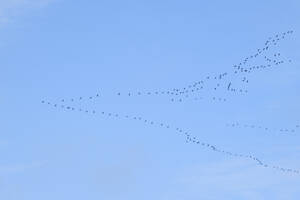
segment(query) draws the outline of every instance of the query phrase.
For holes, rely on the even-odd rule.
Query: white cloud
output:
[[[48,5],[51,2],[55,0],[3,0],[1,1],[0,2],[0,24],[6,23],[11,21],[15,17],[20,15],[26,11],[38,8],[41,8]]]

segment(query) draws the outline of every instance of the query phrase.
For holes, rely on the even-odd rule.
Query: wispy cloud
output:
[[[8,0],[6,1],[0,1],[0,24],[6,23],[12,21],[13,18],[20,15],[26,11],[33,9],[40,8],[41,8],[48,5],[51,1],[52,2],[56,0]]]

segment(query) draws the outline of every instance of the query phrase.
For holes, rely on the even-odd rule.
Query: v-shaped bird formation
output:
[[[270,37],[265,41],[261,48],[259,48],[253,53],[247,56],[239,62],[231,67],[227,72],[222,72],[215,75],[206,75],[200,80],[195,81],[179,88],[165,89],[160,89],[149,91],[131,91],[124,92],[120,91],[114,94],[115,98],[121,97],[136,98],[140,96],[150,96],[163,97],[174,103],[181,103],[190,99],[197,101],[202,100],[214,102],[229,102],[225,96],[219,95],[226,93],[226,96],[235,94],[246,95],[250,95],[247,87],[251,82],[251,78],[262,71],[270,70],[274,70],[284,64],[292,61],[286,58],[276,49],[279,43],[294,32],[291,30]],[[264,162],[260,159],[253,155],[242,154],[224,150],[209,143],[202,141],[190,133],[178,127],[170,125],[164,122],[160,122],[137,116],[127,115],[103,111],[84,109],[80,107],[73,106],[73,102],[81,102],[85,101],[90,103],[100,101],[104,94],[99,92],[95,94],[87,97],[82,96],[62,99],[57,103],[43,100],[42,104],[48,105],[54,108],[70,111],[75,111],[96,116],[103,116],[111,118],[120,118],[126,120],[132,120],[152,126],[157,126],[178,133],[184,137],[186,143],[191,143],[211,150],[217,153],[220,153],[226,156],[245,158],[254,161],[260,166],[285,172],[299,174],[299,170],[268,164]],[[290,134],[294,134],[300,129],[298,125],[288,128],[275,128],[258,125],[235,122],[226,124],[226,127],[244,129],[255,129],[265,131],[271,133]]]

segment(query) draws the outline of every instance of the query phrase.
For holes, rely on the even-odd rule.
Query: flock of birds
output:
[[[187,143],[191,143],[196,144],[209,149],[216,152],[221,153],[227,156],[244,158],[248,159],[253,160],[258,164],[266,168],[271,168],[282,171],[283,172],[295,173],[300,174],[299,170],[292,169],[288,168],[285,168],[278,166],[269,165],[265,163],[261,160],[253,155],[251,155],[241,154],[224,150],[219,148],[214,145],[200,140],[187,131],[186,131],[181,128],[173,126],[164,122],[156,121],[144,118],[140,116],[134,116],[102,111],[98,112],[94,110],[89,110],[81,108],[77,108],[70,106],[62,104],[58,104],[44,101],[42,101],[42,103],[60,109],[71,111],[81,112],[86,114],[95,115],[99,114],[110,118],[115,118],[131,120],[137,121],[144,124],[169,129],[178,133],[184,136],[186,140]]]
[[[227,127],[238,128],[258,129],[271,133],[275,133],[284,134],[295,134],[297,130],[298,131],[300,127],[299,125],[295,125],[294,127],[290,128],[280,128],[268,127],[259,125],[249,124],[236,122],[234,123],[230,123],[226,124]]]
[[[218,74],[214,75],[208,75],[201,79],[183,87],[179,88],[165,89],[150,91],[121,92],[118,92],[114,95],[117,97],[125,96],[129,97],[150,96],[163,96],[168,97],[170,101],[175,102],[182,102],[185,100],[190,98],[194,100],[207,99],[209,100],[226,101],[226,98],[218,96],[213,96],[209,98],[200,97],[194,98],[193,94],[197,94],[205,91],[215,92],[222,89],[227,92],[239,94],[247,94],[248,92],[247,88],[238,88],[234,85],[244,85],[249,83],[249,75],[253,73],[277,67],[287,62],[291,62],[292,61],[281,58],[281,53],[276,52],[270,55],[266,55],[273,47],[278,45],[280,41],[284,39],[289,35],[293,33],[293,31],[287,31],[269,38],[264,44],[263,48],[258,48],[256,52],[246,57],[238,64],[234,65],[231,71]],[[70,98],[60,100],[63,102],[71,102],[89,100],[98,100],[102,93],[95,93],[97,94],[86,97],[81,96],[77,98]],[[252,61],[258,60],[261,56],[263,63],[247,66],[248,63]]]
[[[216,75],[207,75],[202,79],[180,88],[164,89],[152,91],[122,92],[118,92],[114,95],[117,97],[125,96],[129,97],[148,96],[156,96],[167,97],[172,102],[182,102],[188,99],[197,100],[208,100],[213,101],[226,102],[227,98],[216,96],[206,97],[197,96],[198,94],[202,94],[205,92],[216,93],[219,91],[240,94],[248,94],[247,84],[250,82],[250,74],[264,70],[275,68],[287,62],[291,62],[291,60],[283,59],[280,52],[271,53],[267,54],[273,47],[278,45],[281,41],[294,32],[292,30],[275,35],[274,37],[270,37],[265,41],[264,46],[256,50],[256,52],[246,57],[240,62],[232,67],[231,71],[220,73]],[[59,103],[55,103],[44,100],[41,103],[52,107],[69,111],[76,111],[93,115],[100,115],[112,118],[120,118],[130,120],[138,121],[147,125],[156,126],[174,131],[184,136],[186,142],[196,144],[227,156],[237,157],[249,159],[256,162],[259,165],[266,168],[270,168],[284,172],[299,174],[299,170],[270,165],[264,162],[260,159],[252,155],[241,154],[228,151],[221,149],[212,144],[201,141],[190,133],[178,127],[172,126],[163,122],[159,122],[143,118],[138,116],[124,115],[117,113],[112,113],[103,111],[89,110],[78,107],[71,106],[73,102],[82,101],[94,101],[101,98],[102,94],[96,93],[97,94],[86,97],[81,96],[76,98],[61,99]],[[278,129],[250,124],[244,124],[236,122],[226,124],[226,126],[233,128],[243,128],[260,129],[266,131],[287,134],[295,133],[296,131],[300,129],[299,124],[292,128],[284,128]],[[258,61],[260,57],[263,63],[249,65],[250,62]],[[234,87],[237,85],[242,85],[242,88]]]

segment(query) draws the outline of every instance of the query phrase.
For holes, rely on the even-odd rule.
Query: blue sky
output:
[[[117,1],[15,0],[0,3],[0,110],[0,199],[14,200],[57,199],[106,199],[110,200],[139,199],[175,200],[222,199],[299,199],[300,175],[262,167],[252,160],[228,156],[189,142],[172,127],[183,129],[200,140],[216,146],[221,149],[245,155],[253,155],[269,165],[300,170],[299,151],[300,129],[296,127],[300,122],[298,115],[300,111],[299,81],[300,23],[300,4],[297,0],[277,1],[132,1]],[[230,76],[217,92],[213,88],[216,82],[212,80],[203,91],[193,93],[179,101],[177,97],[172,101],[170,95],[154,93],[172,89],[187,87],[195,82],[223,72],[233,72],[233,66],[262,47],[268,38],[291,30],[295,31],[269,50],[267,56],[272,57],[277,52],[285,62],[279,66],[257,71],[248,75],[249,83],[241,82],[241,76]],[[234,87],[248,89],[248,93],[229,92],[226,88],[230,81]],[[260,65],[266,61],[258,58],[248,65]],[[145,123],[135,120],[133,116],[149,120]],[[160,127],[160,123],[171,125],[171,129]],[[109,117],[106,113],[118,113],[118,117]],[[242,126],[234,127],[226,125],[237,122]],[[68,111],[67,106],[75,108],[76,112]],[[77,112],[82,108],[90,113]],[[256,128],[244,127],[248,123]],[[53,107],[55,103],[59,104],[58,108]],[[220,98],[227,101],[212,100]],[[258,126],[269,128],[264,130]],[[155,125],[149,124],[153,120]]]

